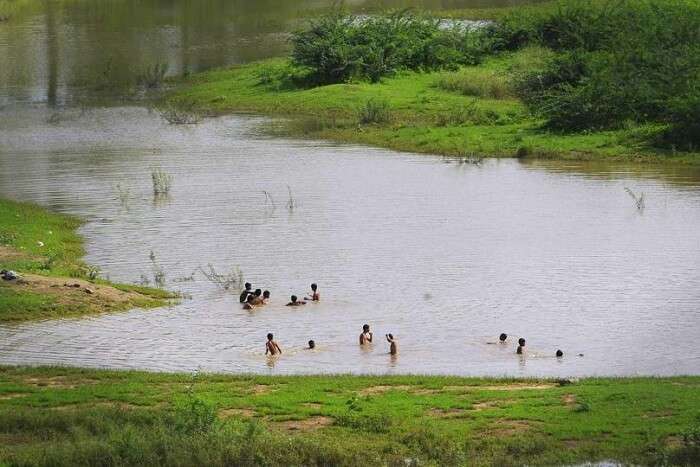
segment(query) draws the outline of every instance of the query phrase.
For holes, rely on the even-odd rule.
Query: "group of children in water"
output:
[[[267,290],[263,291],[260,289],[252,290],[252,285],[249,283],[245,283],[245,289],[241,292],[240,301],[243,305],[244,309],[250,310],[267,304],[270,298],[270,292]],[[303,300],[299,300],[296,295],[292,295],[286,306],[299,306],[304,305],[309,301],[316,302],[320,301],[320,294],[316,283],[311,283],[311,292]],[[272,333],[267,333],[266,355],[280,355],[282,351],[278,343],[275,341]],[[364,324],[362,332],[359,337],[359,342],[360,346],[366,346],[373,343],[373,335],[368,324]],[[398,355],[398,343],[396,338],[390,333],[385,335],[386,339],[389,344],[389,353],[392,355]],[[517,355],[522,355],[525,351],[526,340],[522,337],[518,339]],[[499,344],[505,344],[508,337],[506,333],[500,333],[499,340]],[[314,340],[309,340],[307,349],[314,350],[316,345]],[[556,350],[556,357],[563,357],[563,352],[560,350]]]

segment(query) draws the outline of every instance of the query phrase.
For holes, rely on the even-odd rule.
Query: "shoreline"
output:
[[[13,270],[19,274],[19,279],[9,281],[0,279],[0,323],[20,322],[90,315],[108,312],[117,312],[140,308],[146,309],[164,306],[179,298],[176,294],[160,289],[115,283],[99,278],[99,270],[83,262],[83,238],[76,232],[83,221],[75,217],[54,213],[35,204],[0,198],[0,263],[2,269]]]
[[[182,112],[211,117],[235,114],[260,115],[277,119],[265,131],[273,136],[328,140],[333,142],[359,144],[405,152],[422,153],[468,160],[486,158],[516,158],[524,160],[547,160],[700,166],[700,153],[674,151],[649,147],[640,141],[644,137],[664,130],[660,125],[648,124],[620,130],[567,134],[542,130],[540,121],[529,116],[520,100],[506,94],[498,98],[476,97],[442,89],[441,83],[459,82],[463,75],[474,79],[487,80],[502,73],[514,73],[513,69],[543,53],[541,49],[532,48],[491,58],[481,65],[460,68],[457,72],[441,71],[427,73],[402,72],[377,84],[363,83],[339,84],[300,89],[287,89],[279,83],[266,83],[267,76],[282,72],[287,65],[286,60],[279,58],[200,73],[174,83],[174,88],[166,94],[162,106]],[[385,122],[359,123],[358,116],[370,101],[386,102],[389,114]]]
[[[700,453],[693,441],[700,402],[700,376],[660,378],[586,378],[578,380],[420,376],[279,376],[166,373],[0,365],[0,440],[0,462],[38,464],[50,461],[61,464],[89,464],[106,456],[122,464],[156,463],[171,464],[190,459],[194,464],[225,465],[250,463],[272,465],[355,465],[359,462],[372,465],[396,465],[410,458],[420,465],[557,465],[612,460],[619,463],[689,465],[698,460]]]

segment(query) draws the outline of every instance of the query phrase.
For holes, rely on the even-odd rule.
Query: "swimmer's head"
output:
[[[503,333],[501,333],[499,337],[500,342],[505,342],[507,338],[507,334]]]
[[[297,303],[298,297],[296,295],[293,295],[289,298],[291,298],[291,302],[295,303],[296,301]]]
[[[520,346],[525,346],[526,342],[524,338],[519,338],[518,342]]]
[[[249,294],[246,300],[249,304],[254,302],[255,298],[255,295],[251,294]]]
[[[254,291],[254,295],[256,296],[260,296],[262,294],[262,290],[261,289],[257,289]]]
[[[265,298],[269,298],[270,296],[270,292],[269,290],[265,290],[263,293],[263,297]]]
[[[311,285],[311,289],[315,292],[317,289],[317,285],[316,283],[312,283]]]
[[[556,357],[561,357],[563,356],[563,352],[562,351],[558,349],[556,352]]]
[[[309,348],[309,349],[313,349],[315,348],[315,344],[314,340],[309,340],[308,344]]]
[[[369,332],[370,326],[368,324],[364,324],[363,327],[363,331],[367,332],[368,330]]]
[[[273,334],[272,333],[268,333],[267,335],[267,339],[270,340],[274,339],[273,338]]]
[[[393,334],[390,333],[386,335],[388,336],[388,337],[393,340],[394,339]]]
[[[252,288],[252,284],[248,282],[246,282],[245,285],[245,290],[250,290]]]

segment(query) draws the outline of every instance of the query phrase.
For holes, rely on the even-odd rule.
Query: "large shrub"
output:
[[[292,59],[294,64],[309,70],[308,79],[313,84],[328,84],[346,82],[352,79],[367,79],[374,82],[399,70],[431,70],[456,67],[460,65],[479,63],[481,55],[481,33],[458,25],[448,26],[438,19],[405,12],[369,17],[361,17],[335,12],[312,21],[306,28],[292,34]]]
[[[521,77],[517,86],[520,96],[532,111],[545,119],[549,127],[565,130],[617,128],[632,122],[656,122],[670,124],[669,139],[680,145],[697,144],[699,138],[697,130],[698,100],[698,81],[700,77],[700,8],[697,3],[659,0],[620,0],[613,2],[594,1],[590,3],[572,2],[534,18],[519,30],[528,32],[528,41],[535,41],[559,52],[543,66]],[[520,19],[504,20],[505,44]],[[498,31],[491,30],[491,37],[498,36]]]

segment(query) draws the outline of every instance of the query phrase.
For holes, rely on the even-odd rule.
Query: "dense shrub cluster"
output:
[[[305,29],[295,32],[292,37],[292,59],[294,64],[309,70],[307,77],[311,84],[328,84],[346,82],[352,79],[367,79],[375,83],[383,76],[389,75],[399,70],[418,70],[453,69],[460,65],[477,64],[482,56],[481,34],[459,25],[447,27],[441,20],[405,12],[380,16],[362,17],[335,12],[314,21]]]
[[[668,124],[667,141],[688,148],[700,143],[699,123],[700,106],[700,4],[681,0],[620,0],[616,1],[568,2],[552,10],[520,16],[510,16],[487,32],[493,50],[513,49],[527,43],[537,42],[559,53],[542,67],[522,76],[517,86],[519,95],[533,112],[546,119],[550,127],[563,130],[578,130],[618,128],[630,123],[656,122]]]

